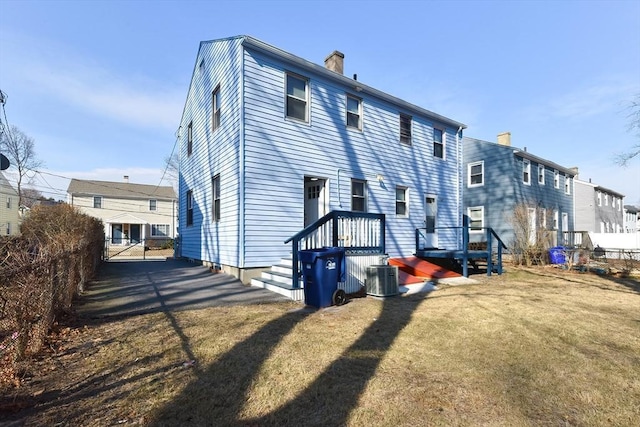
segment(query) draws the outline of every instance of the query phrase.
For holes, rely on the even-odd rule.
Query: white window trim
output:
[[[529,160],[523,158],[522,176],[521,174],[522,182],[526,185],[531,185],[531,164]],[[526,173],[527,178],[525,181],[525,174]]]
[[[559,189],[560,187],[560,175],[558,170],[554,170],[554,188]]]
[[[151,236],[154,237],[170,237],[171,233],[170,232],[170,225],[168,224],[152,224],[151,227]],[[158,234],[158,231],[157,233],[159,227],[162,227],[166,229],[166,234]]]
[[[553,230],[558,230],[560,224],[559,223],[559,212],[556,210],[554,210],[553,215],[554,215],[553,222]]]
[[[565,194],[570,195],[571,193],[571,177],[565,175]]]
[[[469,219],[469,233],[472,234],[479,234],[484,232],[485,221],[484,206],[474,206],[472,207],[468,207],[467,210],[467,215]],[[471,229],[472,217],[471,212],[473,211],[479,211],[481,215],[480,222],[480,229]]]
[[[104,208],[103,204],[103,200],[102,196],[93,196],[93,202],[92,207],[96,209],[100,209]],[[99,200],[99,207],[96,207],[96,200]]]
[[[545,169],[544,165],[539,164],[538,167],[538,184],[544,186],[545,184]]]
[[[396,217],[401,218],[408,218],[409,216],[409,191],[408,187],[399,185],[397,186],[396,187],[396,195],[395,199],[396,211]],[[398,214],[397,211],[397,207],[398,203],[404,203],[405,207],[405,214]],[[404,200],[398,200],[397,195],[397,191],[399,190],[403,190],[404,194]]]
[[[475,162],[469,163],[467,165],[467,186],[468,188],[479,187],[484,186],[485,179],[484,168],[484,161],[479,161]],[[472,176],[471,172],[473,166],[478,166],[476,165],[480,165],[482,170],[481,171],[482,182],[480,183],[473,183],[471,182]]]
[[[602,194],[601,192],[597,192],[597,204],[600,208],[602,205]]]
[[[346,128],[354,130],[362,131],[363,127],[363,102],[361,98],[351,94],[347,93],[345,101],[345,116]],[[349,119],[348,121],[349,112],[348,108],[349,100],[350,99],[357,101],[358,105],[358,118],[359,118],[357,127],[349,125]]]
[[[310,83],[309,78],[300,75],[295,73],[290,72],[286,72],[285,75],[284,95],[285,99],[284,111],[285,115],[285,119],[303,123],[310,123]],[[305,118],[301,119],[288,114],[288,101],[290,95],[294,99],[301,100],[303,99],[288,94],[288,78],[290,77],[301,80],[305,82]]]
[[[221,117],[220,94],[220,85],[217,85],[215,89],[212,92],[212,118],[211,116],[212,132],[214,132],[221,127]],[[218,103],[217,108],[215,107]]]
[[[149,211],[156,212],[158,211],[158,208],[157,199],[150,199],[149,202]],[[152,202],[154,202],[153,205],[153,209],[152,206]]]
[[[443,160],[446,160],[446,131],[445,129],[440,127],[434,126],[434,133],[432,151],[433,149],[432,156],[435,158],[439,158]],[[435,147],[436,143],[435,138],[435,131],[438,130],[441,132],[442,138],[441,144],[442,146],[442,157],[435,156]]]

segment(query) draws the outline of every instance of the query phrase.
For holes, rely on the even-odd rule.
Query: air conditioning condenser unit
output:
[[[366,268],[366,279],[365,281],[366,291],[368,295],[379,296],[390,296],[399,294],[398,283],[398,267],[389,265],[373,265]]]

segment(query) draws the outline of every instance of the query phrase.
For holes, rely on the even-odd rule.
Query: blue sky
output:
[[[627,106],[640,91],[640,1],[602,1],[302,1],[56,1],[0,0],[0,89],[9,96],[5,108],[8,124],[17,126],[35,140],[37,153],[44,161],[43,174],[35,175],[35,188],[61,199],[69,182],[57,176],[119,181],[126,174],[135,183],[159,184],[166,158],[172,149],[200,41],[248,34],[320,65],[333,49],[345,53],[345,75],[358,74],[359,81],[467,125],[466,136],[495,142],[497,133],[511,131],[512,144],[567,167],[579,166],[581,178],[626,194],[625,204],[640,204],[640,159],[636,159],[625,169],[614,164],[613,156],[640,142],[628,129]]]

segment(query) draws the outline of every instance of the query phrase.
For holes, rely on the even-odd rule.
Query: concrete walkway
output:
[[[158,260],[114,261],[104,263],[100,270],[97,279],[91,282],[76,303],[76,312],[83,317],[127,316],[153,312],[185,310],[216,306],[256,304],[291,301],[287,298],[263,289],[246,286],[232,276],[220,273],[211,273],[208,268],[181,260],[169,259]]]

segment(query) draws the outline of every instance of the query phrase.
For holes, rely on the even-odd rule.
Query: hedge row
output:
[[[74,297],[94,275],[101,261],[104,241],[104,229],[101,221],[83,214],[66,204],[33,208],[21,226],[21,236],[0,238],[0,382],[15,381],[18,374],[18,364],[25,363],[29,356],[39,352],[57,316],[70,312]]]

